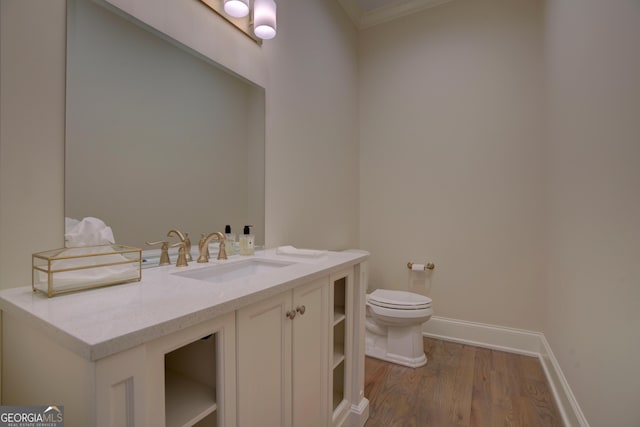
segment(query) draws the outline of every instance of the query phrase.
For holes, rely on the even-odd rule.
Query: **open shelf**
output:
[[[334,412],[338,409],[340,405],[344,400],[344,398],[343,393],[338,392],[334,391],[333,394],[333,406]]]
[[[165,401],[166,427],[185,427],[193,425],[213,412],[218,408],[215,401],[215,389],[191,379],[186,376],[167,368],[165,371]]]
[[[216,368],[216,333],[190,343],[165,354],[165,422],[167,427],[215,426],[217,421]]]
[[[344,353],[344,345],[335,345],[334,344],[332,369],[334,369],[343,361],[345,356]]]
[[[335,411],[338,407],[345,397],[344,392],[344,359],[334,367],[333,372],[333,410]]]
[[[345,336],[346,324],[347,278],[341,277],[332,282],[333,290],[333,335],[332,386],[332,408],[334,412],[334,418],[341,410],[341,404],[345,399]]]

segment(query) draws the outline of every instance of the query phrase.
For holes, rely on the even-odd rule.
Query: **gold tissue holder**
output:
[[[141,249],[137,248],[114,244],[115,245],[105,245],[55,249],[38,253],[32,254],[32,288],[34,292],[41,292],[50,297],[61,294],[136,281],[140,281],[142,274]]]

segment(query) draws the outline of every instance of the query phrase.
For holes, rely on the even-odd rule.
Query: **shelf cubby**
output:
[[[333,324],[334,326],[338,324],[340,322],[344,321],[345,317],[344,307],[338,307],[334,309]]]
[[[334,367],[333,372],[333,400],[332,398],[333,404],[332,409],[333,407],[334,412],[345,398],[344,391],[344,359]]]
[[[345,332],[347,317],[346,307],[347,295],[347,277],[340,277],[333,281],[333,329],[332,333],[333,337],[332,384],[332,410],[336,411],[345,398]]]
[[[167,427],[216,426],[217,401],[216,396],[216,335],[213,334],[191,343],[165,354],[165,418]]]

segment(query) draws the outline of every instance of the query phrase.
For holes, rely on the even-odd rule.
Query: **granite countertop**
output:
[[[263,251],[257,251],[253,258],[272,259],[294,262],[289,265],[260,274],[219,283],[212,283],[178,276],[172,273],[190,271],[210,267],[215,264],[232,264],[250,258],[236,255],[225,261],[212,261],[207,264],[190,263],[188,267],[167,266],[143,270],[142,281],[85,291],[48,298],[40,293],[34,293],[30,286],[8,289],[0,292],[0,310],[43,331],[62,346],[92,362],[232,311],[342,269],[355,265],[367,259],[368,253],[362,251],[328,252],[318,257],[277,256],[275,248]]]

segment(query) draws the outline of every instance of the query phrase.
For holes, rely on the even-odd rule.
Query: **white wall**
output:
[[[63,245],[64,113],[65,77],[65,2],[61,0],[43,2],[37,1],[1,0],[0,9],[0,216],[0,288],[30,285],[31,253]]]
[[[548,267],[546,282],[544,332],[591,426],[612,426],[631,427],[640,425],[638,362],[640,358],[640,27],[640,2],[620,0],[604,2],[597,0],[548,0],[546,15],[546,54],[548,77],[548,182],[549,206],[547,229],[546,263]]]
[[[361,247],[372,252],[369,286],[410,290],[431,295],[436,315],[535,330],[541,330],[540,300],[542,255],[543,148],[542,1],[458,0],[366,30],[359,37],[359,89],[361,185]],[[405,263],[433,261],[437,266],[431,275],[409,274]]]
[[[337,1],[321,1],[279,0],[278,5],[279,18],[277,43],[266,42],[263,46],[269,70],[269,85],[267,89],[266,202],[267,241],[273,246],[287,243],[303,247],[314,247],[340,250],[358,246],[358,159],[356,110],[357,106],[356,32]]]
[[[64,57],[65,33],[63,24],[65,17],[64,1],[30,2],[15,0],[0,0],[0,288],[29,284],[31,260],[30,254],[43,248],[60,246],[63,242],[63,206],[64,88],[65,74]]]

